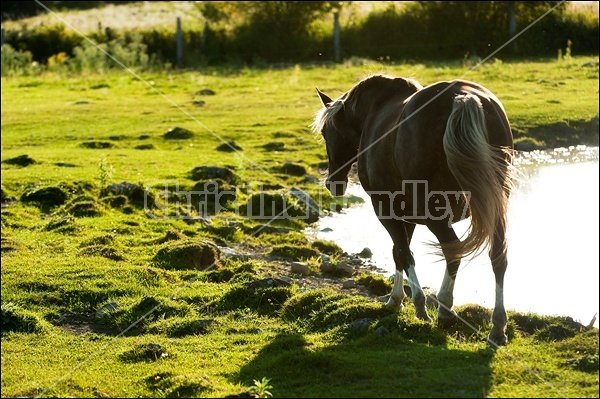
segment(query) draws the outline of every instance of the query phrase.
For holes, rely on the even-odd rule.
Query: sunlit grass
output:
[[[296,186],[315,196],[323,192],[319,182],[326,154],[323,142],[309,128],[320,105],[315,86],[335,98],[362,78],[377,72],[413,77],[423,84],[458,78],[476,81],[491,89],[505,105],[514,129],[526,134],[529,128],[598,118],[598,69],[580,67],[593,58],[575,57],[567,62],[547,60],[518,63],[495,62],[472,71],[460,62],[447,65],[388,65],[362,60],[331,67],[299,66],[280,69],[220,69],[142,74],[143,82],[125,72],[100,74],[45,74],[41,76],[2,78],[2,161],[26,154],[37,163],[26,166],[2,164],[2,194],[18,200],[32,186],[59,188],[99,213],[95,217],[69,214],[71,202],[51,207],[16,201],[2,209],[2,396],[153,397],[218,397],[250,391],[257,381],[267,381],[274,397],[449,397],[597,397],[597,330],[578,331],[565,318],[533,317],[510,318],[509,345],[496,351],[487,347],[481,336],[461,325],[445,331],[416,319],[412,304],[401,313],[384,310],[376,300],[333,289],[306,290],[295,278],[290,286],[248,288],[274,274],[282,261],[224,259],[209,271],[189,267],[204,241],[265,255],[276,249],[309,262],[311,277],[319,276],[319,260],[314,251],[329,253],[332,263],[339,260],[334,244],[311,245],[301,231],[303,223],[276,224],[296,231],[253,233],[263,221],[250,220],[230,212],[196,221],[152,218],[129,197],[121,208],[99,198],[106,185],[127,182],[153,188],[155,183],[179,183],[183,190],[195,186],[190,172],[197,166],[229,166],[247,186],[270,183],[278,194]],[[191,130],[194,137],[169,141],[163,135],[176,126]],[[281,166],[288,161],[304,167],[309,178],[281,173]],[[386,291],[390,282],[361,274],[356,283],[373,284]],[[115,336],[157,304],[161,305],[124,336]],[[234,140],[242,152],[219,152],[221,140]],[[470,323],[486,333],[490,323],[473,318]],[[108,148],[85,148],[84,142],[110,143]],[[481,315],[481,308],[457,309],[465,314]],[[237,190],[242,201],[250,195],[240,186]],[[215,95],[198,94],[203,89],[212,89]],[[274,151],[263,147],[276,142]],[[351,323],[370,318],[372,323]]]

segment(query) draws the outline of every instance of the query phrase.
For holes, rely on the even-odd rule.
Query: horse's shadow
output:
[[[371,333],[355,336],[349,335],[333,337],[334,344],[323,347],[312,343],[310,337],[297,333],[283,333],[278,335],[232,377],[232,382],[251,387],[254,380],[259,381],[267,377],[271,386],[270,392],[277,397],[485,397],[491,386],[490,364],[494,354],[494,350],[483,346],[479,351],[466,351],[449,348],[445,341],[440,345],[432,345],[424,340],[410,339],[398,331],[383,336]]]

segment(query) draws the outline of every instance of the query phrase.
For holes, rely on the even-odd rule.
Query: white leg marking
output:
[[[441,287],[438,293],[438,323],[444,325],[448,323],[452,323],[454,319],[456,314],[452,309],[453,305],[453,293],[455,282],[450,276],[446,269],[444,276]]]
[[[507,341],[507,337],[505,332],[507,323],[507,315],[504,307],[503,294],[503,287],[497,284],[496,288],[495,305],[492,317],[492,328],[488,337],[488,339],[498,345],[504,345]]]
[[[495,308],[499,308],[504,309],[503,291],[503,287],[501,287],[498,285],[496,285],[495,305]]]
[[[397,308],[402,308],[403,304],[402,303],[406,295],[405,296],[403,285],[403,272],[396,270],[394,278],[394,285],[390,296],[386,304],[386,306]]]
[[[438,300],[446,307],[449,312],[453,305],[453,293],[455,282],[455,280],[451,278],[447,270],[446,269],[444,276],[441,287],[438,294]]]

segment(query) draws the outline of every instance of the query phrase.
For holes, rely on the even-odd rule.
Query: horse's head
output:
[[[326,143],[326,148],[328,156],[328,176],[325,183],[327,188],[333,196],[339,196],[344,194],[346,190],[348,181],[348,174],[352,165],[356,161],[358,150],[358,136],[356,132],[349,123],[346,113],[345,106],[345,101],[347,93],[334,101],[326,95],[317,89],[317,92],[323,104],[323,108],[318,113],[312,126],[314,131],[321,133]]]

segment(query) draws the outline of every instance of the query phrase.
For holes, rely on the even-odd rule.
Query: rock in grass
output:
[[[383,326],[380,326],[375,332],[376,337],[381,339],[391,334],[391,333],[388,329]]]
[[[347,328],[349,332],[357,333],[360,334],[366,332],[372,324],[373,324],[378,320],[371,318],[362,318],[355,320],[350,323]]]
[[[367,247],[365,247],[359,254],[358,252],[358,256],[362,258],[371,258],[373,254],[371,250]]]
[[[291,265],[291,272],[294,273],[300,274],[304,276],[306,276],[310,274],[310,272],[308,264],[303,262],[293,262]]]
[[[354,279],[349,279],[345,281],[344,281],[341,288],[346,289],[354,288],[356,284]]]

